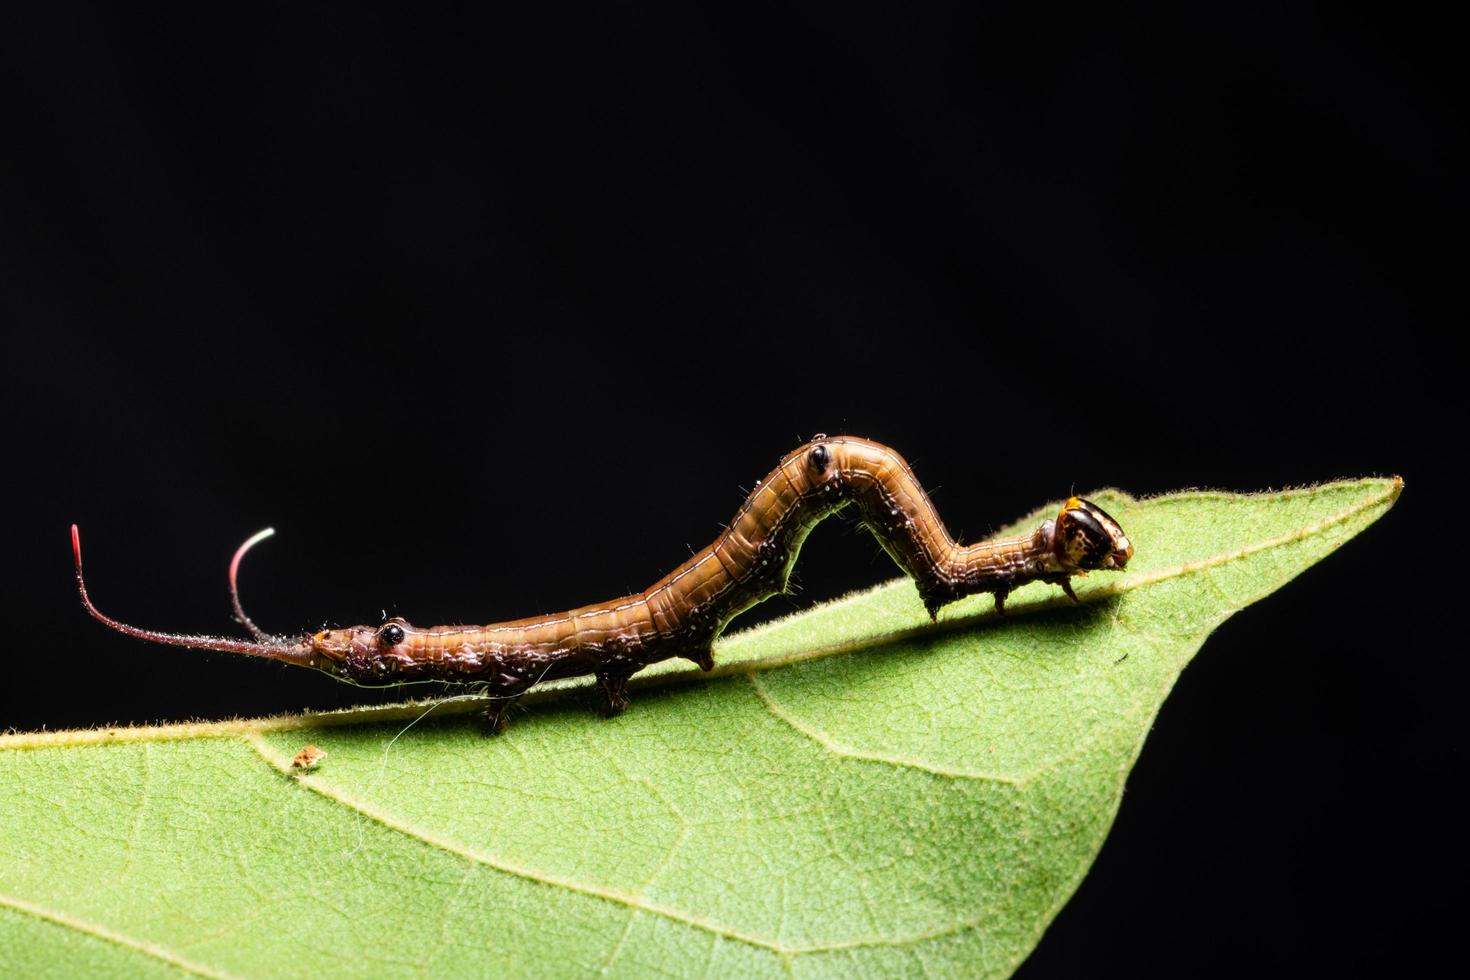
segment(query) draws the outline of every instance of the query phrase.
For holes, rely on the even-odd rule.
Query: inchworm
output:
[[[727,529],[714,542],[641,593],[563,613],[484,626],[415,627],[402,618],[288,638],[265,634],[246,616],[239,601],[236,577],[241,556],[270,532],[255,535],[237,550],[230,567],[230,591],[237,618],[254,637],[252,641],[158,632],[127,625],[102,614],[90,601],[84,582],[78,531],[72,527],[77,583],[88,613],[114,630],[152,642],[255,656],[310,667],[361,685],[437,681],[483,685],[491,697],[487,713],[492,732],[505,728],[508,701],[542,680],[595,674],[607,715],[627,708],[626,683],[642,667],[678,656],[692,661],[707,671],[713,668],[712,644],[732,618],[753,605],[784,591],[801,545],[816,523],[844,508],[855,507],[863,523],[914,582],[932,618],[943,605],[975,593],[992,593],[998,612],[1010,590],[1034,580],[1059,585],[1075,600],[1069,577],[1090,570],[1124,568],[1134,549],[1118,524],[1097,506],[1075,496],[1032,534],[963,546],[952,539],[905,461],[893,450],[864,438],[818,436],[785,457],[774,471],[758,482]]]

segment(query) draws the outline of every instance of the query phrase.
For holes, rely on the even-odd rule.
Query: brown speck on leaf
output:
[[[311,743],[302,748],[291,761],[292,769],[303,770],[314,769],[326,755],[324,751]]]

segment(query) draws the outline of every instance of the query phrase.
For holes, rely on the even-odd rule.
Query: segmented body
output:
[[[1032,534],[964,546],[951,537],[903,457],[884,445],[862,438],[819,436],[788,455],[755,486],[723,534],[643,592],[555,614],[483,626],[416,627],[401,618],[285,640],[258,632],[236,603],[237,615],[256,634],[256,643],[161,633],[126,626],[99,614],[86,598],[77,544],[78,580],[90,611],[112,627],[157,642],[250,654],[310,666],[363,685],[432,680],[485,685],[491,696],[490,718],[496,731],[505,724],[505,701],[543,680],[595,673],[611,714],[626,707],[625,683],[640,668],[678,656],[710,669],[712,644],[735,615],[784,590],[803,541],[820,520],[851,507],[902,569],[912,577],[931,616],[944,604],[978,592],[994,593],[998,609],[1011,588],[1033,580],[1055,582],[1071,592],[1067,576],[1096,568],[1123,568],[1133,549],[1116,522],[1089,502],[1072,497],[1055,521],[1047,521]]]

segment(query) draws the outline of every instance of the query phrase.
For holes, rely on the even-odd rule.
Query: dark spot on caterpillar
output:
[[[813,469],[819,473],[824,472],[830,460],[830,454],[825,445],[819,444],[812,449],[808,457],[809,463]]]
[[[403,642],[405,638],[405,633],[402,627],[396,623],[389,623],[382,628],[379,634],[380,643],[385,646],[395,647]]]

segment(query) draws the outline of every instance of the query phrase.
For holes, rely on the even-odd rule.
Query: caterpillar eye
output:
[[[810,466],[819,473],[824,471],[830,461],[830,454],[826,446],[819,444],[812,449],[808,458]]]
[[[395,647],[404,641],[406,634],[402,627],[394,622],[384,626],[379,632],[379,640],[381,645],[389,647]]]

